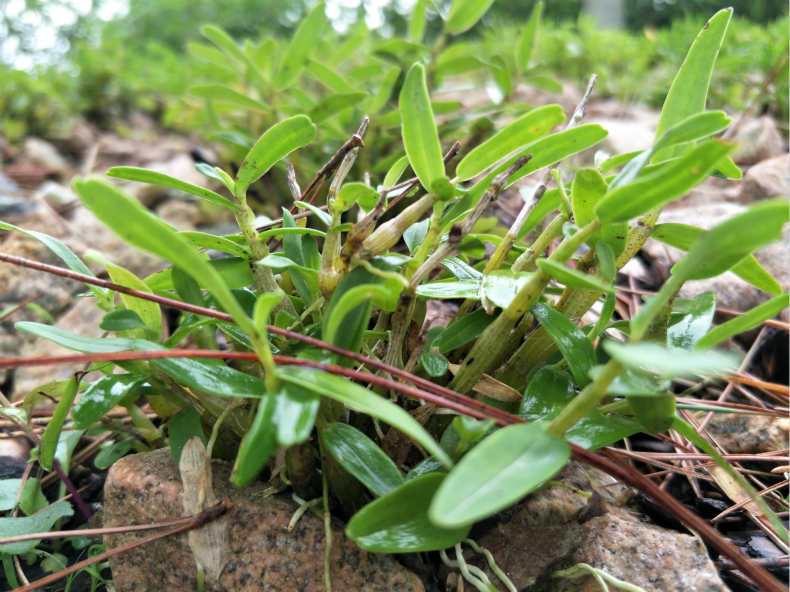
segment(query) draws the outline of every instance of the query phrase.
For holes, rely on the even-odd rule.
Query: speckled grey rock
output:
[[[226,591],[317,592],[324,590],[323,563],[325,548],[323,521],[309,512],[303,515],[291,533],[285,530],[298,505],[281,496],[263,497],[264,484],[260,483],[241,489],[233,487],[228,480],[231,468],[215,462],[212,466],[214,490],[218,498],[228,495],[235,507],[227,514],[230,531],[230,559],[216,584],[206,583],[206,592]],[[125,457],[110,468],[105,488],[105,526],[148,524],[175,519],[182,515],[182,483],[169,449]],[[110,559],[115,588],[118,592],[137,591],[170,591],[195,590],[195,562],[187,544],[187,534],[158,540]],[[392,556],[366,553],[345,537],[342,524],[333,519],[332,568],[333,590],[379,592],[424,592],[424,588],[417,576],[396,562]],[[145,536],[143,532],[104,537],[108,550]]]
[[[784,149],[785,143],[779,131],[775,120],[767,115],[759,118],[747,121],[742,124],[733,139],[738,146],[732,156],[735,162],[741,164],[750,164],[760,162],[781,155]]]
[[[544,580],[549,569],[561,569],[583,562],[602,567],[617,577],[656,592],[691,590],[699,592],[722,592],[726,590],[702,544],[694,537],[640,522],[626,510],[617,507],[620,499],[626,498],[629,490],[604,473],[578,462],[570,462],[566,468],[553,479],[587,492],[597,491],[606,503],[584,497],[566,488],[551,486],[526,498],[515,507],[475,527],[470,536],[492,553],[499,567],[506,573],[518,590],[591,591],[598,589],[588,586],[587,578],[561,581]],[[481,557],[466,551],[466,560],[483,569],[499,590],[506,591]]]
[[[667,530],[654,525],[641,523],[620,512],[615,511],[593,518],[583,525],[582,545],[555,568],[566,569],[582,562],[602,570],[621,580],[641,587],[650,592],[686,591],[703,592],[726,592],[728,589],[721,580],[701,541],[692,536]],[[600,592],[600,588],[590,575],[575,579],[552,579],[544,582],[539,589],[544,592]]]
[[[790,153],[779,156],[763,161],[749,169],[742,179],[738,196],[738,202],[746,204],[773,197],[790,197]]]
[[[73,365],[52,365],[23,367],[15,370],[12,400],[19,400],[36,387],[54,380],[68,380],[74,373],[84,369],[85,363]],[[95,305],[96,298],[79,298],[73,307],[56,322],[56,327],[82,336],[99,338],[105,333],[98,325],[105,313]],[[21,351],[14,352],[14,356],[31,357],[65,355],[71,355],[75,352],[42,338],[34,337],[32,341],[27,341]],[[86,381],[90,382],[101,376],[101,372],[86,376]]]
[[[733,454],[753,454],[783,450],[787,448],[790,421],[786,418],[777,418],[765,416],[757,416],[730,414],[715,414],[707,427],[709,433],[724,450]]]
[[[178,229],[180,231],[194,231],[201,220],[200,208],[198,203],[176,199],[171,199],[156,208],[155,212],[162,220]]]

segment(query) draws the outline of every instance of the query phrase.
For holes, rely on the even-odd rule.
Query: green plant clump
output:
[[[202,30],[213,46],[192,47],[227,75],[228,83],[192,87],[209,123],[235,141],[241,163],[236,172],[198,165],[223,188],[220,193],[155,172],[125,166],[109,170],[110,177],[174,187],[230,210],[241,232],[225,236],[174,230],[109,181],[92,176],[73,184],[84,206],[131,245],[167,261],[170,267],[142,280],[95,251],[84,257],[105,267],[113,285],[85,278],[105,315],[100,328],[114,335],[90,339],[43,324],[19,322],[16,328],[87,355],[105,375],[87,386],[76,379],[35,389],[11,418],[23,424],[39,399],[60,401],[38,451],[40,464],[49,469],[68,413],[76,430],[110,429],[123,436],[101,459],[105,467],[130,450],[146,450],[169,443],[176,459],[189,437],[212,435],[213,454],[234,461],[232,481],[241,487],[269,472],[278,450],[285,452],[278,477],[305,500],[328,494],[348,523],[347,534],[366,550],[399,553],[442,550],[462,543],[472,526],[540,488],[567,464],[573,450],[594,450],[639,432],[688,431],[669,388],[675,376],[721,376],[736,369],[732,357],[710,348],[786,308],[787,296],[751,253],[778,239],[789,214],[786,199],[765,200],[712,230],[657,223],[662,208],[711,176],[741,177],[728,155],[735,146],[714,137],[731,125],[725,112],[705,110],[709,83],[732,11],[717,12],[699,33],[666,96],[654,145],[644,152],[616,156],[560,173],[563,160],[597,145],[607,130],[583,120],[594,77],[580,106],[569,116],[557,104],[534,108],[512,98],[517,82],[553,88],[558,82],[531,66],[541,7],[535,9],[510,52],[478,58],[473,47],[453,40],[479,22],[490,2],[455,0],[433,45],[422,43],[429,0],[421,0],[411,18],[409,38],[383,41],[367,60],[359,34],[321,54],[312,49],[327,25],[322,3],[306,16],[290,42],[239,47],[219,28]],[[687,252],[664,285],[629,321],[613,320],[617,273],[651,236]],[[676,297],[685,281],[714,277],[729,270],[777,298],[771,304],[710,332],[715,302],[708,292],[690,302]],[[441,83],[482,74],[491,78],[498,104],[464,113],[436,96]],[[267,197],[262,177],[284,179],[294,204],[261,228],[248,196]],[[538,185],[521,187],[525,205],[509,229],[484,214],[506,187],[538,171]],[[461,303],[447,327],[422,331],[428,301],[447,299]],[[76,272],[91,275],[84,263],[57,240],[30,231]],[[136,428],[134,436],[100,420],[115,405],[127,407]],[[177,328],[165,338],[160,299],[185,310]],[[596,324],[578,326],[583,315],[599,301],[603,309]],[[144,399],[162,420],[153,423],[139,410]],[[226,258],[208,259],[205,248],[225,253]]]

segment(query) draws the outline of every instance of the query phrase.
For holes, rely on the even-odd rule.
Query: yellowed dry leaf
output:
[[[193,437],[187,443],[182,452],[179,467],[183,484],[183,498],[182,503],[185,517],[195,515],[219,502],[213,491],[211,464],[201,438]],[[212,582],[217,581],[228,559],[229,547],[229,540],[227,516],[223,516],[201,527],[188,531],[189,544],[197,561],[203,566],[207,578]]]
[[[520,402],[523,395],[516,390],[506,385],[484,373],[473,387],[474,391],[480,394],[502,402]],[[449,369],[454,376],[460,367],[459,365],[449,364]]]

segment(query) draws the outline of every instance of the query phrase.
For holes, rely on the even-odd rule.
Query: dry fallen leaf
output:
[[[182,452],[179,466],[184,489],[182,502],[185,516],[195,515],[219,502],[213,491],[211,465],[204,445],[200,438],[194,436],[186,444]],[[217,581],[228,559],[229,539],[227,517],[223,516],[189,532],[188,536],[189,544],[197,561],[203,566],[206,575],[210,582]]]

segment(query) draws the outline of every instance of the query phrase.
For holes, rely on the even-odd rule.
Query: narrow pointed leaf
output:
[[[461,181],[473,178],[498,161],[514,151],[533,142],[564,121],[561,107],[557,105],[549,105],[531,111],[520,117],[508,125],[488,140],[471,151],[458,165],[456,172],[457,177]]]
[[[452,466],[452,461],[425,429],[408,413],[396,405],[368,390],[344,378],[326,373],[298,367],[287,366],[280,369],[279,375],[282,380],[292,383],[340,402],[349,407],[377,418],[396,428],[413,439],[448,467]]]
[[[531,310],[534,317],[549,334],[568,363],[570,369],[578,385],[583,388],[590,382],[589,371],[598,362],[592,345],[585,334],[568,318],[553,308],[543,303],[536,303]]]
[[[599,292],[614,293],[615,289],[614,285],[606,283],[593,276],[585,274],[555,261],[550,259],[537,259],[536,266],[547,273],[558,282],[568,287],[579,290]]]
[[[474,26],[484,15],[493,3],[494,0],[454,0],[445,23],[445,30],[449,33],[456,35],[465,32]]]
[[[404,483],[404,477],[392,461],[373,441],[358,430],[346,424],[335,422],[321,432],[324,443],[332,456],[375,495],[380,497],[386,495]]]
[[[301,23],[292,38],[285,55],[272,81],[275,90],[281,90],[291,85],[299,76],[309,63],[312,53],[316,46],[316,41],[322,38],[322,33],[327,21],[325,13],[325,5],[322,1],[315,6]]]
[[[193,95],[205,99],[227,103],[262,113],[269,113],[271,110],[268,106],[254,99],[236,91],[226,86],[217,84],[210,84],[208,85],[199,85],[190,87],[189,92]]]
[[[517,43],[515,51],[515,61],[516,67],[519,72],[523,72],[528,69],[540,22],[543,6],[543,2],[537,2],[534,7]]]
[[[365,92],[353,92],[342,94],[332,94],[319,101],[310,112],[310,118],[316,123],[321,123],[338,112],[358,104],[368,96]]]
[[[114,178],[168,187],[180,190],[202,198],[235,211],[238,209],[231,201],[212,191],[180,180],[155,171],[134,167],[112,167],[107,171],[107,176]]]
[[[655,138],[660,138],[664,132],[687,117],[703,111],[705,107],[709,83],[714,65],[732,14],[732,8],[718,11],[706,24],[700,32],[691,47],[670,88],[662,110]],[[654,162],[660,162],[683,154],[686,148],[682,145],[675,145],[659,152],[654,158]]]
[[[670,348],[694,351],[696,342],[708,332],[711,326],[716,308],[715,292],[709,291],[700,294],[688,303],[688,307],[681,313],[677,315],[673,314],[667,329],[667,344]],[[676,319],[675,316],[681,317]]]
[[[399,107],[401,113],[403,141],[411,165],[424,188],[429,190],[435,180],[444,177],[445,173],[442,153],[426,83],[424,65],[414,64],[409,70],[400,94]]]
[[[753,309],[718,326],[713,329],[695,343],[695,350],[705,350],[715,346],[731,337],[757,327],[764,321],[774,317],[790,305],[790,294],[785,293],[759,305]]]
[[[241,443],[231,476],[231,482],[235,485],[240,487],[246,485],[256,477],[265,466],[271,456],[277,450],[276,429],[274,418],[277,404],[275,394],[268,394],[260,400],[254,421]]]
[[[737,369],[737,361],[732,354],[721,352],[714,353],[690,352],[683,350],[670,350],[660,345],[653,343],[636,343],[624,344],[612,340],[604,341],[604,349],[615,359],[630,368],[641,369],[659,373],[663,376],[694,376],[700,372],[720,374],[728,373]]]
[[[41,439],[39,450],[39,463],[46,471],[51,471],[55,454],[61,431],[65,422],[66,418],[70,411],[78,390],[78,383],[76,378],[72,377],[68,382],[67,386],[63,389],[61,397]]]
[[[267,130],[249,151],[236,176],[235,189],[236,195],[244,195],[250,185],[266,173],[277,162],[295,150],[312,142],[315,138],[317,131],[315,126],[306,115],[298,115],[291,118],[283,120]]]

